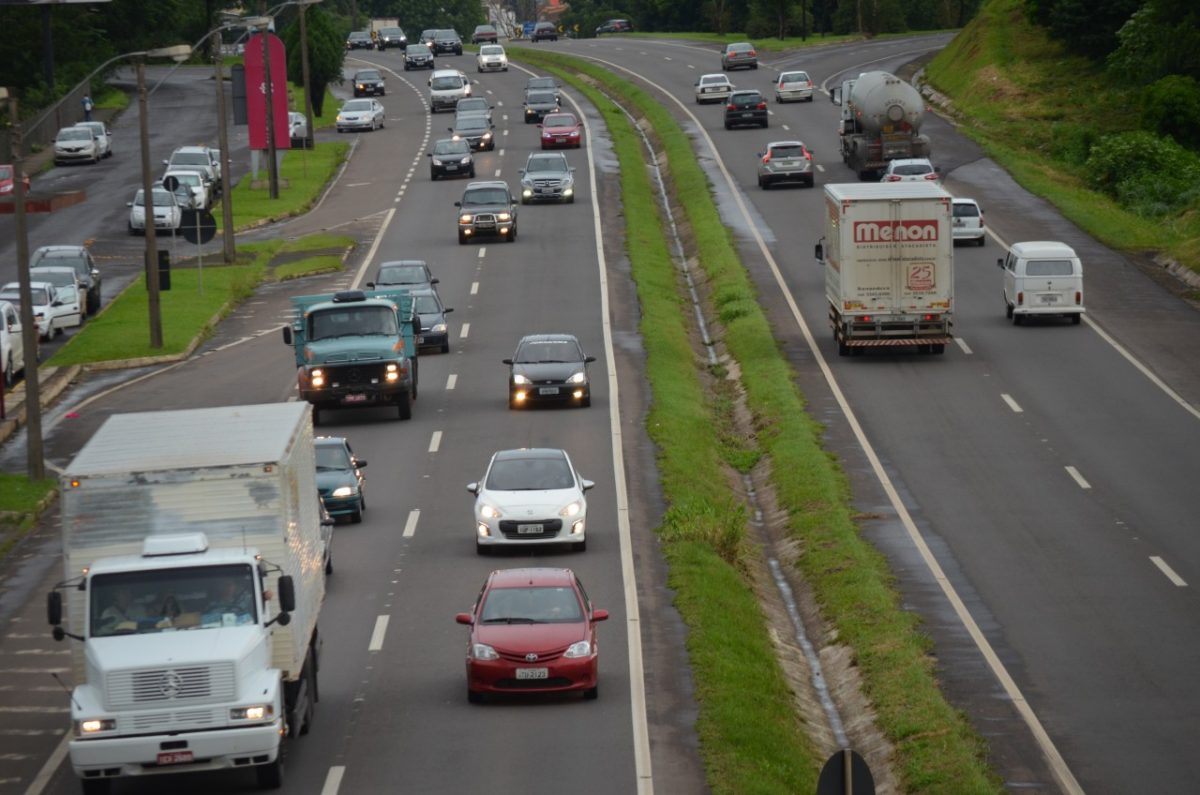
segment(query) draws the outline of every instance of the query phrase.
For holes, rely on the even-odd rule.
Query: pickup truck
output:
[[[454,203],[457,210],[458,240],[461,245],[481,236],[494,235],[509,242],[515,241],[517,234],[517,204],[506,182],[500,181],[482,181],[468,183],[460,201]]]

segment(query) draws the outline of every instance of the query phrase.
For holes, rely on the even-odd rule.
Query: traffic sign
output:
[[[209,211],[205,210],[183,209],[179,233],[189,242],[197,244],[205,244],[214,239],[217,229],[215,219]]]
[[[865,760],[856,752],[848,748],[836,752],[827,760],[820,773],[816,791],[817,795],[875,795],[876,789],[870,770]]]

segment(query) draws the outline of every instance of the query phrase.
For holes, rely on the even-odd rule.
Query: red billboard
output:
[[[255,33],[246,43],[244,53],[247,115],[250,149],[255,150],[268,150],[266,107],[266,83],[261,33]],[[275,34],[267,34],[270,51],[270,60],[275,140],[276,149],[290,149],[290,138],[288,120],[288,100],[285,47]]]

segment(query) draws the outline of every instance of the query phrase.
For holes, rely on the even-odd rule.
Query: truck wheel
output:
[[[111,790],[111,779],[103,778],[99,779],[89,779],[81,780],[83,795],[107,795]]]
[[[1023,315],[1011,314],[1013,325],[1022,325],[1024,321]]]
[[[945,344],[941,343],[931,345],[932,353],[936,355],[943,355],[945,352]]]
[[[1082,314],[1077,313],[1072,316],[1071,320],[1072,324],[1077,325],[1081,324],[1082,318]]]
[[[409,420],[412,416],[412,410],[410,392],[404,391],[398,401],[398,415],[400,420]]]
[[[1012,305],[1006,303],[1006,318],[1012,319],[1014,311]]]
[[[321,421],[321,407],[314,404],[312,407],[312,420],[314,427],[320,425]]]
[[[257,784],[260,789],[278,789],[282,787],[283,781],[283,763],[281,757],[277,757],[275,761],[266,765],[260,765],[255,768]]]
[[[843,341],[839,339],[838,342],[838,350],[839,356],[845,357],[850,355],[851,351],[850,347]]]
[[[440,348],[440,352],[444,354],[448,354],[450,350],[450,346],[448,340],[442,344]]]

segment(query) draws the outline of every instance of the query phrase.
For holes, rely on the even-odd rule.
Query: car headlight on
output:
[[[461,136],[459,134],[455,133],[456,134],[453,134],[452,140],[461,140]]]
[[[360,90],[365,90],[366,87],[365,84],[358,84],[357,88]]]
[[[353,496],[354,491],[351,486],[344,486],[336,488],[330,496],[338,498]]]
[[[434,325],[431,329],[431,333],[438,334],[445,333],[447,329],[447,323],[439,323]]]
[[[571,658],[581,658],[590,656],[592,652],[592,648],[589,640],[583,640],[572,644],[564,653],[564,657]]]
[[[586,372],[581,371],[574,374],[569,378],[567,379],[567,383],[578,384],[586,383]]]
[[[547,139],[552,137],[551,133],[547,131],[543,131],[542,136],[542,138]]]
[[[508,212],[501,212],[497,214],[497,220],[503,222],[507,222],[511,220],[511,214]]]
[[[501,511],[497,508],[487,503],[482,503],[479,508],[479,513],[482,518],[491,519],[500,518],[502,515]]]
[[[470,164],[471,160],[472,159],[468,156],[464,157],[460,160],[460,164],[465,165]]]
[[[524,187],[522,193],[523,197],[528,198],[533,195],[533,190],[528,187]]]
[[[473,215],[465,213],[460,215],[459,222],[463,224],[470,224],[473,220]]]
[[[338,114],[337,118],[336,119],[337,122],[342,122],[346,121],[346,117],[342,114]]]
[[[234,708],[230,709],[230,720],[243,720],[258,721],[273,718],[274,713],[274,709],[272,705],[253,705],[253,706]]]
[[[529,378],[521,374],[513,374],[513,383],[520,385],[526,385],[531,383]]]
[[[494,660],[499,659],[499,656],[493,647],[489,645],[481,643],[473,643],[471,647],[471,655],[473,659],[480,660]]]
[[[310,384],[314,387],[321,387],[325,385],[325,376],[322,369],[313,369],[310,373]]]
[[[76,730],[77,736],[81,736],[116,730],[116,719],[108,719],[89,719],[76,721]]]
[[[559,515],[565,517],[572,517],[577,515],[582,511],[583,507],[580,501],[576,500],[565,506],[559,511]]]
[[[569,187],[568,187],[563,190],[563,195],[566,196],[572,196],[573,194],[573,188]]]

